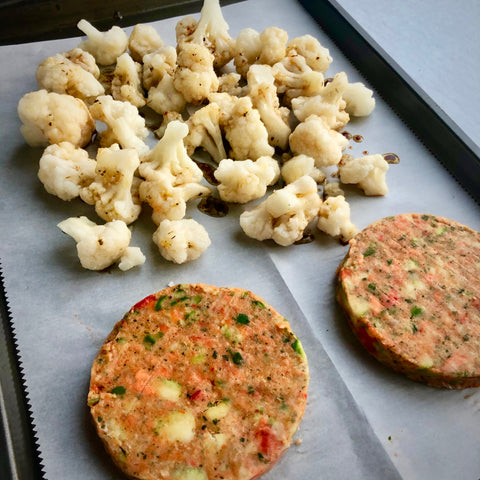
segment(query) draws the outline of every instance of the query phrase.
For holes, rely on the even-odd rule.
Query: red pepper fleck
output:
[[[157,300],[155,294],[153,294],[146,297],[134,305],[131,310],[133,311],[142,309]]]

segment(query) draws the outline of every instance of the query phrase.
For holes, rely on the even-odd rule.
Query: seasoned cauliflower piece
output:
[[[162,115],[170,111],[182,112],[185,108],[186,102],[184,95],[175,88],[174,77],[166,73],[158,84],[158,85],[151,87],[148,92],[147,105],[156,112]]]
[[[95,130],[95,123],[85,103],[81,100],[65,94],[57,94],[43,89],[25,94],[20,100],[18,106],[18,114],[22,123],[21,132],[28,144],[33,147],[64,142],[69,142],[76,147],[83,147],[89,143]]]
[[[318,183],[322,183],[325,179],[325,174],[319,169],[315,167],[315,161],[313,158],[306,155],[301,154],[291,158],[282,165],[281,171],[281,175],[283,179],[287,184],[292,183],[301,177],[307,175],[313,178]]]
[[[341,241],[347,243],[358,231],[357,227],[350,221],[350,207],[343,195],[339,195],[329,197],[323,202],[319,209],[317,225],[320,230],[333,237],[340,237]]]
[[[144,88],[148,90],[152,87],[158,85],[165,75],[173,77],[176,67],[177,53],[174,47],[170,46],[164,46],[158,50],[143,57],[143,76],[142,80]]]
[[[317,95],[313,96],[300,97],[292,99],[292,108],[295,116],[302,122],[311,115],[315,115],[322,118],[328,127],[338,131],[345,126],[349,121],[349,114],[345,111],[346,103],[343,96],[348,84],[347,76],[343,71],[335,75],[334,79],[325,86],[321,90]]]
[[[349,83],[343,93],[343,98],[346,103],[345,111],[349,114],[357,117],[368,116],[374,110],[375,104],[375,100],[373,97],[373,91],[369,89],[361,82],[354,83]]]
[[[253,209],[242,213],[240,217],[240,224],[247,236],[260,240],[272,239],[281,246],[288,246],[301,239],[306,226],[316,217],[321,204],[321,200],[318,194],[316,181],[308,176],[303,176],[285,187],[272,193],[269,197]]]
[[[187,102],[195,104],[200,104],[206,99],[209,93],[217,91],[219,83],[218,78],[214,70],[213,65],[214,57],[205,46],[192,43],[184,43],[178,54],[177,61],[177,68],[174,75],[174,86],[184,97]]]
[[[89,186],[95,177],[96,161],[90,158],[87,151],[76,147],[68,142],[61,142],[61,143],[48,146],[43,153],[39,163],[38,177],[44,186],[47,192],[58,197],[63,200],[69,201],[79,196],[82,189]]]
[[[103,122],[107,125],[107,129],[100,133],[100,146],[107,147],[117,143],[123,148],[134,148],[138,151],[140,155],[147,153],[149,149],[144,140],[148,135],[148,130],[145,125],[145,120],[140,116],[137,108],[128,102],[114,100],[111,96],[103,95],[98,97],[90,107],[90,112],[95,119]]]
[[[266,28],[260,33],[250,28],[242,29],[239,33],[236,40],[234,62],[237,72],[245,78],[251,65],[256,64],[262,64],[273,65],[283,59],[286,54],[286,46],[288,39],[288,35],[286,31],[277,27],[272,26]]]
[[[204,0],[198,23],[193,17],[187,17],[176,24],[176,30],[177,46],[181,49],[184,43],[189,42],[206,46],[214,56],[214,67],[219,68],[225,65],[232,59],[235,52],[235,42],[228,33],[229,27],[223,16],[219,0]]]
[[[221,199],[228,202],[241,203],[246,203],[251,200],[263,197],[265,195],[268,185],[272,185],[278,180],[280,172],[279,166],[277,161],[271,157],[263,156],[254,161],[250,160],[236,161],[229,159],[222,160],[214,173],[215,178],[219,181],[218,190]]]
[[[114,26],[106,32],[101,32],[85,19],[83,19],[78,22],[77,26],[88,38],[79,45],[80,48],[89,52],[95,57],[97,63],[101,65],[110,65],[115,63],[116,59],[127,50],[128,44],[128,36],[120,27]]]
[[[61,222],[57,225],[62,231],[72,237],[77,243],[77,253],[82,266],[87,269],[92,270],[103,270],[118,261],[125,253],[129,245],[131,238],[131,233],[125,222],[118,220],[108,222],[104,225],[98,225],[91,221],[86,217],[71,217]]]
[[[96,174],[95,179],[89,186],[81,191],[80,196],[86,203],[94,204],[96,213],[105,221],[121,220],[128,225],[137,219],[141,210],[140,202],[134,196],[134,174],[140,163],[138,152],[134,149],[120,149],[116,144],[110,148],[99,148],[97,155]]]
[[[288,138],[291,132],[289,124],[289,118],[290,110],[285,107],[280,107],[280,103],[277,94],[274,77],[272,73],[272,68],[267,65],[252,65],[247,73],[248,93],[252,101],[253,107],[258,110],[261,119],[267,130],[270,145],[286,150],[288,143]]]
[[[144,24],[136,24],[133,29],[129,37],[128,46],[131,55],[134,61],[141,63],[144,56],[153,52],[161,48],[164,44],[163,40],[153,26]]]
[[[222,134],[219,123],[220,115],[220,108],[217,104],[212,102],[196,111],[187,119],[188,134],[183,141],[187,149],[188,154],[192,155],[197,147],[201,147],[210,154],[213,160],[218,163],[223,159],[227,158],[223,142]]]
[[[183,141],[189,130],[185,123],[178,121],[172,121],[168,125],[162,138],[151,152],[145,158],[139,168],[139,173],[146,180],[141,183],[139,193],[141,199],[149,204],[153,210],[152,220],[158,225],[163,219],[178,220],[184,217],[186,210],[186,202],[191,199],[210,194],[212,189],[200,184],[203,177],[202,171],[188,155]]]
[[[208,248],[211,243],[208,233],[203,226],[193,219],[171,220],[163,219],[153,235],[153,241],[159,248],[161,255],[168,260],[180,264],[199,258],[202,253]]]
[[[90,71],[83,67],[82,63],[76,63],[68,58],[69,52],[54,55],[49,57],[39,64],[36,71],[36,79],[39,86],[42,89],[61,94],[67,94],[84,100],[104,94],[104,88],[94,75]],[[89,55],[86,51],[84,54]]]
[[[111,90],[113,98],[120,101],[127,101],[137,107],[142,107],[146,103],[142,86],[142,81],[141,77],[142,67],[139,63],[135,62],[131,56],[126,52],[118,57],[112,79]]]
[[[125,271],[130,269],[136,266],[141,265],[145,263],[146,258],[139,247],[127,247],[124,253],[120,258],[120,262],[119,262],[118,266],[120,270]]]
[[[322,90],[324,83],[324,77],[322,73],[314,70],[308,65],[304,56],[298,54],[295,49],[291,49],[283,59],[272,66],[272,70],[277,88],[277,92],[283,95],[283,104],[290,105],[293,98],[301,96],[312,96],[317,94]]]
[[[387,194],[389,190],[386,181],[386,173],[389,168],[389,165],[381,154],[369,155],[355,159],[351,158],[343,158],[339,165],[340,182],[347,184],[357,184],[364,192],[368,196],[382,196]]]
[[[295,38],[289,41],[286,48],[287,56],[293,49],[297,53],[305,58],[307,64],[312,70],[324,73],[329,67],[333,59],[330,55],[329,50],[321,45],[319,41],[314,37],[308,34]]]
[[[230,73],[225,73],[218,77],[219,81],[218,92],[223,93],[227,93],[233,96],[242,96],[244,92],[245,88],[239,85],[241,79],[241,75],[235,72],[228,72]]]
[[[292,151],[295,155],[304,154],[315,158],[315,165],[319,168],[332,165],[337,165],[341,159],[343,150],[348,146],[348,139],[344,137],[341,133],[329,128],[325,123],[323,119],[314,115],[312,115],[298,125],[289,137],[289,143]]]
[[[243,160],[250,159],[255,160],[262,156],[273,156],[274,152],[274,148],[268,143],[268,132],[260,117],[258,110],[254,109],[250,97],[244,97],[238,98],[225,93],[215,93],[208,96],[209,101],[217,103],[220,108],[220,124],[223,128],[227,140],[231,148],[228,156],[235,160]]]

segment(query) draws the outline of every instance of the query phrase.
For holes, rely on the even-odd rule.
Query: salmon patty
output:
[[[235,288],[219,288],[202,284],[179,284],[149,296],[132,307],[115,327],[101,348],[92,366],[88,403],[98,433],[115,463],[130,477],[149,480],[170,479],[192,480],[221,479],[250,479],[258,476],[270,469],[290,445],[305,410],[309,380],[307,360],[301,344],[286,319],[260,298],[248,291]]]
[[[459,388],[480,386],[480,233],[449,219],[423,214],[402,214],[379,220],[363,230],[350,241],[349,252],[337,271],[338,279],[337,297],[347,316],[352,329],[365,348],[381,362],[413,379],[435,387]]]

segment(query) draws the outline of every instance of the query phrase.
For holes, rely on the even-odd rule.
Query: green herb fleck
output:
[[[265,304],[260,301],[256,300],[254,300],[253,299],[252,304],[258,307],[263,309],[266,308]]]
[[[417,333],[418,329],[416,324],[414,323],[410,324],[412,325],[412,331],[414,334]]]
[[[247,390],[248,394],[252,394],[254,393],[254,389],[253,386],[249,385],[247,388]]]
[[[303,350],[300,342],[297,338],[291,345],[294,351],[299,354],[303,354]]]
[[[100,402],[100,397],[96,396],[97,397],[92,397],[92,398],[88,400],[87,405],[89,406],[93,406]]]
[[[364,257],[370,256],[374,254],[376,251],[375,246],[374,244],[370,244],[368,248],[363,252]]]
[[[243,313],[239,313],[235,319],[236,322],[240,324],[246,325],[250,323],[250,321],[247,315]]]
[[[116,386],[110,390],[110,393],[117,395],[122,395],[126,393],[126,388],[123,386]]]
[[[369,283],[368,286],[369,290],[374,291],[376,290],[376,285],[373,283]]]
[[[197,295],[193,297],[193,304],[199,304],[201,302],[202,298],[202,296],[201,295]]]
[[[394,262],[393,261],[392,259],[388,259],[387,262],[388,265],[390,265]]]
[[[154,310],[157,311],[161,310],[163,302],[164,302],[167,297],[167,295],[164,295],[159,297],[155,305]]]
[[[239,365],[243,364],[244,360],[242,356],[239,352],[234,352],[232,353],[231,354],[232,360],[235,365]]]
[[[411,318],[415,317],[421,314],[423,309],[417,306],[413,306],[410,311],[411,315]]]

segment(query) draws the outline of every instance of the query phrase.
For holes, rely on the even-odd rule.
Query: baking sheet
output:
[[[108,273],[89,272],[79,268],[73,241],[54,226],[66,217],[85,214],[95,220],[91,207],[76,201],[67,204],[45,193],[35,174],[41,150],[26,146],[19,132],[16,104],[25,92],[36,89],[34,72],[38,63],[47,56],[76,46],[79,39],[74,39],[0,48],[0,64],[12,66],[0,72],[0,111],[3,154],[0,181],[0,258],[45,478],[54,479],[119,478],[119,474],[107,458],[89,423],[85,402],[91,362],[112,326],[134,302],[172,282],[201,282],[250,288],[288,317],[307,350],[312,376],[308,410],[297,437],[303,442],[291,448],[267,478],[318,478],[320,471],[323,478],[452,478],[461,466],[465,478],[478,478],[480,462],[475,445],[480,422],[477,403],[480,397],[477,390],[453,392],[437,390],[414,383],[384,369],[359,348],[334,302],[333,289],[334,271],[348,249],[320,233],[312,244],[283,248],[268,242],[262,244],[246,239],[238,225],[238,215],[244,207],[234,208],[228,218],[210,218],[192,207],[188,212],[209,230],[212,245],[199,260],[180,267],[161,260],[149,238],[155,229],[146,214],[134,225],[132,245],[139,245],[147,256],[147,263],[138,269],[123,273],[112,268]],[[364,136],[364,143],[352,144],[352,154],[396,152],[402,161],[386,174],[391,193],[385,198],[366,198],[349,189],[353,221],[361,228],[380,217],[412,210],[447,216],[480,230],[480,209],[383,102],[377,98],[377,108],[370,118],[348,124],[347,131]],[[286,29],[290,37],[311,33],[329,48],[334,59],[328,75],[344,70],[353,82],[362,78],[298,4],[285,0],[251,0],[223,8],[233,36],[246,26],[260,30],[273,24]],[[173,44],[175,19],[154,23],[166,44]]]

